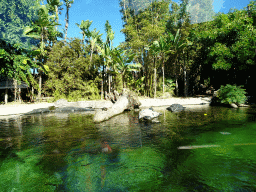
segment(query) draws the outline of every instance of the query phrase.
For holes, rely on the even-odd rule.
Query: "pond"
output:
[[[232,109],[220,107],[197,107],[187,107],[183,113],[172,113],[162,108],[154,108],[162,113],[159,119],[160,123],[153,124],[138,121],[138,112],[126,112],[102,123],[94,124],[91,116],[85,112],[75,113],[56,113],[16,116],[10,118],[0,117],[0,188],[2,192],[21,191],[65,191],[69,192],[100,191],[191,191],[256,191],[256,143],[255,139],[256,133],[256,108],[246,108]],[[108,146],[108,152],[103,151]]]

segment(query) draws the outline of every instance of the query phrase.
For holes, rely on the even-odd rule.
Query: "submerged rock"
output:
[[[139,120],[144,120],[151,121],[161,115],[161,113],[153,111],[153,109],[151,108],[149,109],[145,109],[140,111],[139,116]],[[158,122],[157,120],[156,122]]]
[[[172,104],[171,106],[166,109],[173,112],[179,112],[184,110],[186,108],[179,104]]]

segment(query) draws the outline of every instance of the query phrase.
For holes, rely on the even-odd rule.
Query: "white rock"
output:
[[[148,119],[152,119],[158,117],[160,114],[161,116],[161,113],[153,111],[154,110],[148,109],[143,109],[145,110],[141,110],[139,114],[139,119],[141,119],[145,117],[151,117]]]

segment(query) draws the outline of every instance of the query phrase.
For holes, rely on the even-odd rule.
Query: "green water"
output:
[[[188,107],[185,112],[177,113],[172,113],[161,108],[154,109],[163,113],[158,124],[142,123],[138,122],[138,112],[127,112],[100,124],[93,124],[92,116],[85,113],[52,113],[0,119],[0,192],[25,191],[68,191],[76,192],[85,191],[207,191],[256,191],[256,143],[255,139],[256,133],[256,109],[250,108],[231,109],[218,107],[206,107],[194,109]],[[101,141],[106,141],[112,149],[112,153],[102,153]]]

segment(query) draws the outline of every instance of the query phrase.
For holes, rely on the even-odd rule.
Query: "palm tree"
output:
[[[156,66],[157,68],[156,64],[156,60],[159,55],[160,51],[159,50],[159,43],[156,41],[154,41],[149,48],[149,50],[151,53],[153,57],[154,71],[154,98],[156,98]]]
[[[101,36],[104,34],[99,34],[100,31],[96,31],[96,29],[92,30],[94,31],[90,31],[88,43],[89,41],[91,49],[90,51],[91,55],[90,53],[90,64],[92,61],[92,56],[94,51],[96,47],[96,44],[100,44],[101,42]]]
[[[67,35],[67,33],[69,22],[69,9],[71,8],[71,4],[75,3],[74,2],[74,0],[64,0],[66,8],[66,17],[65,21],[66,19],[65,30],[65,38],[64,38],[66,42]]]
[[[48,68],[44,63],[46,62],[46,56],[47,52],[45,48],[46,48],[46,44],[45,44],[51,35],[50,32],[55,32],[54,27],[59,24],[54,21],[55,17],[55,15],[49,15],[49,11],[45,5],[41,5],[37,15],[39,15],[38,20],[36,20],[33,24],[33,26],[28,26],[24,28],[23,33],[24,36],[33,38],[38,39],[40,40],[40,44],[38,49],[33,51],[33,54],[37,56],[39,60],[41,68],[40,66],[39,71],[39,85],[38,94],[39,100],[41,97],[42,77],[41,78],[42,72],[42,71],[46,72]]]
[[[106,66],[108,71],[110,72],[110,63],[112,62],[111,53],[111,52],[113,48],[113,44],[114,34],[115,34],[112,29],[111,24],[110,26],[108,19],[105,24],[105,30],[107,34],[106,38],[105,47],[105,51],[106,49],[105,53],[106,55],[105,60],[107,57],[107,63],[108,65]],[[110,80],[111,78],[110,73],[108,73],[108,92],[110,92]]]
[[[90,35],[89,27],[90,27],[93,21],[85,20],[87,21],[82,20],[80,26],[77,22],[76,25],[83,31],[79,33],[82,33],[83,37],[83,39],[82,39],[84,43],[85,37],[85,36],[89,37]]]
[[[111,54],[113,58],[115,63],[117,64],[117,68],[119,72],[120,72],[122,76],[123,88],[125,87],[125,78],[128,72],[134,71],[138,71],[136,70],[141,67],[141,64],[130,64],[133,60],[136,54],[129,52],[126,51],[128,50],[124,50],[115,48],[112,52]]]
[[[165,37],[161,36],[160,37],[159,41],[154,41],[155,48],[154,46],[155,51],[159,54],[161,61],[162,59],[162,64],[163,80],[163,95],[164,93],[164,76],[165,78],[164,70],[164,66],[165,62],[167,59],[168,58],[166,54],[170,53],[171,52],[170,48],[171,50],[171,41],[173,38],[174,37],[170,34],[167,34],[169,35]]]
[[[110,48],[106,42],[104,43],[100,46],[101,45],[96,45],[96,46],[100,53],[103,59],[104,59],[103,72],[104,73],[104,70],[105,66],[109,69],[107,69],[108,71],[108,90],[110,93],[110,79],[109,70],[110,66],[113,61],[112,60],[111,53],[112,49]],[[103,76],[104,79],[104,74]]]
[[[64,3],[59,1],[61,0],[47,0],[47,5],[49,5],[49,13],[53,14],[54,12],[55,16],[55,22],[58,23],[59,23],[59,16],[60,12],[59,11],[64,9],[62,8],[60,8],[63,4]],[[57,32],[57,25],[55,27]]]

